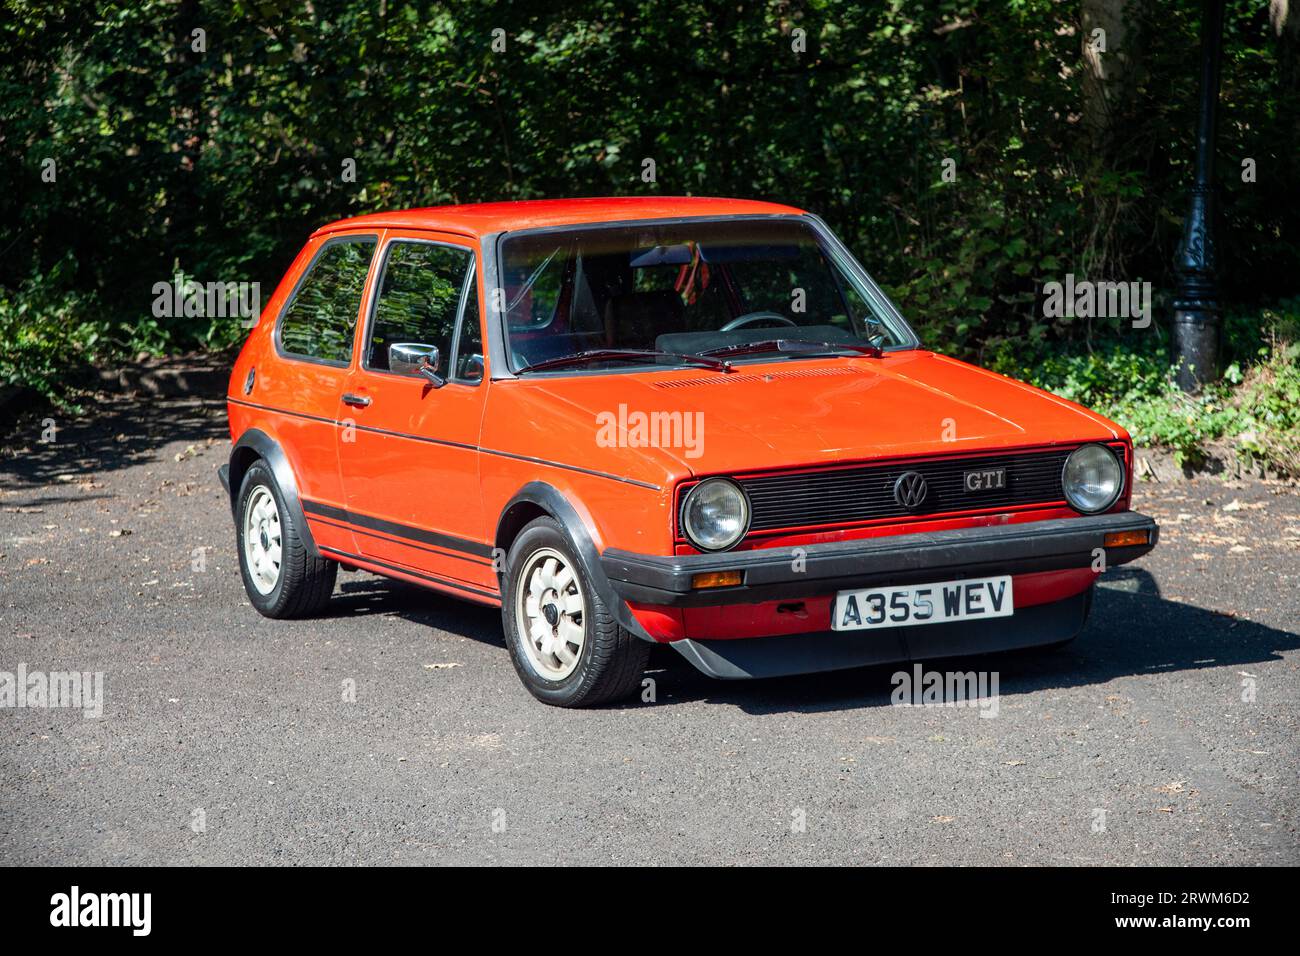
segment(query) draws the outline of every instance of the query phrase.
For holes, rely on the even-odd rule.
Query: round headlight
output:
[[[688,492],[682,507],[682,523],[687,538],[699,549],[709,551],[725,550],[740,541],[748,529],[749,519],[749,504],[744,492],[734,483],[725,479],[709,479],[701,482]]]
[[[1123,469],[1113,452],[1102,445],[1088,444],[1073,451],[1067,459],[1063,470],[1062,481],[1064,493],[1068,501],[1076,510],[1086,513],[1097,513],[1109,508],[1118,498],[1123,489]]]

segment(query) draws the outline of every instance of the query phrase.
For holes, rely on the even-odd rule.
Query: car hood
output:
[[[581,460],[572,462],[619,474],[632,451],[651,472],[666,469],[665,477],[728,473],[918,455],[1015,448],[1117,438],[1125,434],[1106,419],[1042,390],[929,351],[888,352],[882,359],[863,356],[789,360],[740,365],[730,374],[701,369],[520,379],[510,383],[521,414],[543,418],[560,415],[573,438],[589,429],[593,440],[568,446]]]

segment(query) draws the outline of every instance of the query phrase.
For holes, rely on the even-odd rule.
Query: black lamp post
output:
[[[1216,275],[1213,186],[1215,118],[1218,96],[1225,0],[1205,0],[1201,26],[1201,74],[1195,174],[1181,240],[1175,258],[1177,284],[1174,302],[1173,333],[1177,362],[1177,382],[1184,391],[1193,392],[1217,377],[1221,311]]]

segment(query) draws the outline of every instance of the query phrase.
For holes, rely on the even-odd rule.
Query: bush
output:
[[[1182,392],[1175,384],[1169,343],[1163,337],[1147,337],[1137,342],[1113,338],[1088,351],[1066,346],[1043,346],[1028,353],[1008,344],[989,357],[990,367],[1093,409],[1128,428],[1137,446],[1171,448],[1178,463],[1198,464],[1212,442],[1229,442],[1248,466],[1258,465],[1280,473],[1300,476],[1300,298],[1260,312],[1231,313],[1225,317],[1224,355],[1227,363],[1222,380],[1193,397]]]
[[[30,388],[61,405],[67,404],[67,385],[74,369],[86,365],[104,344],[107,326],[93,294],[64,287],[64,281],[70,266],[66,260],[45,276],[29,280],[13,293],[0,288],[0,339],[5,345],[0,351],[0,386],[14,386]]]

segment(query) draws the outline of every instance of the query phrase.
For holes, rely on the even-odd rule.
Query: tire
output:
[[[506,642],[515,668],[525,686],[539,701],[559,707],[584,707],[610,703],[627,697],[641,684],[651,645],[619,626],[613,609],[605,605],[582,565],[575,557],[560,524],[550,517],[540,517],[525,527],[510,548],[504,572],[502,613]]]
[[[236,509],[237,548],[244,586],[253,607],[266,617],[278,619],[306,617],[318,614],[328,604],[339,568],[336,562],[311,556],[270,469],[261,459],[249,466],[241,484]]]

